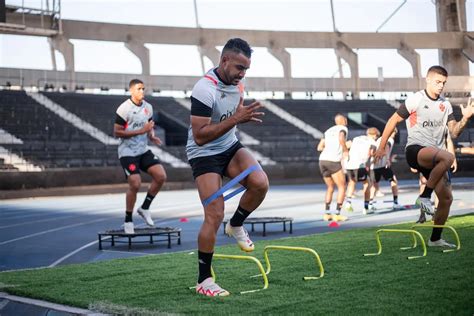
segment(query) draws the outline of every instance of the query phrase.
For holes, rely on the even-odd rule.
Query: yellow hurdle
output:
[[[415,248],[417,244],[416,243],[416,237],[414,236],[418,236],[420,240],[423,250],[423,255],[419,256],[411,256],[407,257],[409,260],[418,258],[425,257],[427,253],[426,245],[423,238],[421,234],[415,230],[393,229],[380,229],[376,231],[376,239],[378,247],[378,251],[379,252],[375,253],[364,254],[364,256],[373,256],[380,255],[382,252],[382,244],[380,238],[380,233],[384,232],[391,233],[396,233],[411,234],[413,237],[414,241],[414,245],[411,247],[404,247],[400,249],[408,249]]]
[[[456,241],[456,249],[447,249],[443,250],[443,253],[457,251],[459,251],[461,247],[459,236],[457,232],[452,226],[446,225],[425,224],[416,224],[411,227],[412,229],[423,228],[445,228],[450,229],[455,237]],[[416,246],[416,239],[414,238],[415,241],[413,247],[414,249]]]
[[[243,294],[256,292],[267,289],[269,285],[267,276],[266,275],[263,267],[259,260],[254,257],[250,256],[234,255],[214,254],[212,258],[221,259],[242,260],[253,261],[258,267],[263,277],[264,284],[263,288],[260,289],[244,291],[240,292],[240,294]],[[215,280],[216,280],[216,276],[214,271],[211,266],[211,272],[214,279]]]
[[[301,247],[281,246],[269,245],[264,248],[264,256],[267,268],[267,269],[264,274],[261,275],[265,278],[271,271],[271,266],[269,258],[268,253],[271,250],[278,250],[295,251],[299,251],[306,252],[312,254],[315,258],[317,265],[319,266],[320,274],[319,276],[313,276],[303,277],[304,280],[310,280],[319,279],[323,277],[324,275],[324,269],[321,261],[319,256],[316,251],[310,248]]]

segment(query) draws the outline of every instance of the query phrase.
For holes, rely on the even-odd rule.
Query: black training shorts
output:
[[[189,160],[192,170],[194,179],[203,174],[210,173],[217,173],[223,177],[226,173],[227,168],[231,160],[235,154],[239,149],[245,147],[238,141],[224,152],[214,155],[209,156],[197,157]]]
[[[120,158],[120,162],[127,178],[130,174],[140,174],[140,170],[147,172],[148,168],[152,166],[157,164],[161,164],[161,162],[158,157],[157,157],[149,150],[143,154],[138,156],[125,156]]]

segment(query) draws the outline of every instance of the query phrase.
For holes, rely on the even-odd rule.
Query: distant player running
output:
[[[370,199],[371,180],[369,175],[371,160],[376,148],[376,144],[375,141],[380,134],[379,129],[372,127],[367,129],[366,134],[354,138],[349,151],[349,159],[346,165],[347,172],[349,179],[347,190],[347,197],[345,207],[347,211],[353,211],[352,198],[358,181],[363,183],[364,201],[364,205],[363,214],[366,215],[372,213],[374,209],[372,205],[369,205]]]
[[[375,194],[379,189],[379,183],[382,177],[386,180],[390,182],[393,198],[393,203],[392,207],[394,210],[398,210],[402,208],[398,202],[398,182],[396,177],[391,167],[391,154],[395,141],[395,137],[397,133],[397,129],[396,128],[390,136],[385,149],[385,156],[382,158],[374,162],[372,172],[373,182],[373,186],[371,192],[371,200],[375,199]],[[377,149],[380,144],[381,138],[378,138],[376,142]]]
[[[455,120],[450,102],[440,96],[447,81],[448,73],[442,66],[431,66],[428,71],[426,78],[426,89],[409,96],[403,105],[389,118],[383,133],[380,145],[376,153],[376,158],[380,160],[385,154],[385,147],[389,137],[398,123],[408,119],[407,129],[408,135],[406,150],[406,159],[411,168],[420,171],[427,180],[426,186],[421,195],[417,198],[416,203],[420,208],[420,215],[419,222],[425,222],[425,214],[434,215],[434,222],[438,225],[444,225],[448,217],[453,198],[452,192],[447,173],[454,161],[454,156],[444,149],[445,139],[445,126],[447,126],[452,138],[458,137],[462,132],[473,114],[473,103],[461,108],[463,117],[459,122]],[[434,228],[428,246],[454,247],[441,238],[442,228]],[[431,197],[434,189],[440,201],[435,215],[431,202]]]
[[[347,121],[346,117],[341,114],[335,116],[335,125],[324,132],[324,137],[320,141],[316,149],[321,152],[319,159],[319,165],[320,171],[327,188],[325,199],[325,213],[322,218],[326,221],[338,221],[344,220],[348,219],[340,214],[345,195],[345,188],[346,184],[345,177],[342,167],[341,160],[348,156],[348,149],[346,145],[347,135],[348,137]],[[334,185],[336,185],[338,190],[337,199],[336,211],[334,215],[331,214],[330,207],[332,201],[334,190]]]
[[[144,100],[145,92],[145,87],[143,81],[136,79],[132,79],[129,84],[130,98],[121,104],[116,111],[116,118],[114,126],[114,132],[115,136],[120,138],[120,143],[118,147],[118,155],[123,169],[127,178],[129,186],[126,195],[126,208],[124,228],[125,233],[130,234],[134,234],[134,227],[132,216],[137,194],[140,188],[141,184],[140,170],[144,171],[151,175],[152,181],[148,190],[147,195],[142,205],[138,208],[137,212],[145,221],[150,226],[154,226],[149,209],[151,203],[161,188],[166,179],[166,173],[159,159],[147,148],[148,140],[160,146],[161,140],[154,135],[153,110],[152,106]]]
[[[254,165],[258,165],[257,161],[248,150],[241,145],[236,136],[236,125],[252,121],[260,123],[263,112],[258,111],[262,106],[258,101],[247,106],[243,106],[244,88],[242,80],[250,66],[252,50],[246,41],[236,38],[228,41],[223,49],[218,67],[211,70],[194,85],[191,98],[191,123],[189,129],[186,150],[201,201],[205,200],[222,187],[222,176],[234,178],[245,170]],[[208,296],[228,296],[229,292],[217,285],[211,276],[211,266],[217,232],[224,218],[224,200],[221,196],[204,206],[204,220],[198,236],[198,257],[199,273],[196,293]],[[243,225],[244,220],[261,204],[265,197],[269,186],[267,176],[260,167],[240,182],[246,189],[239,202],[238,207],[230,221],[226,226],[226,233],[236,239],[239,246],[243,251],[249,252],[254,250],[254,245]]]

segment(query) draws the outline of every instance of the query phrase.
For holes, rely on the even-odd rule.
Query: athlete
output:
[[[395,141],[395,137],[397,133],[397,129],[396,128],[390,136],[385,149],[385,156],[381,159],[374,161],[371,167],[372,182],[373,184],[371,192],[371,201],[375,198],[377,190],[379,192],[379,183],[382,177],[386,180],[390,182],[393,198],[393,203],[392,208],[395,210],[399,210],[402,208],[398,202],[398,182],[396,176],[395,176],[391,167],[391,154]],[[378,138],[376,142],[376,147],[380,145],[381,138]]]
[[[341,161],[343,158],[348,156],[348,149],[346,143],[348,133],[346,117],[341,114],[336,114],[335,119],[335,125],[324,132],[324,137],[320,141],[316,149],[321,152],[319,159],[319,163],[320,171],[327,188],[325,199],[325,213],[323,216],[323,220],[328,221],[342,221],[348,219],[340,214],[345,195],[345,188],[346,184],[345,177],[342,167]],[[334,185],[336,184],[338,193],[337,198],[336,211],[334,215],[331,214],[330,207],[332,201],[334,190]]]
[[[380,133],[378,129],[373,127],[367,129],[366,134],[354,138],[349,151],[349,159],[346,165],[347,172],[349,179],[345,208],[348,212],[353,210],[352,201],[352,197],[354,193],[357,182],[363,182],[364,202],[364,208],[363,213],[364,215],[372,213],[374,210],[373,205],[369,205],[370,199],[370,195],[371,183],[369,175],[371,160],[376,148],[375,140],[379,137]]]
[[[151,203],[160,190],[163,184],[166,180],[166,173],[159,159],[147,148],[148,140],[157,145],[161,145],[161,140],[154,135],[153,109],[151,105],[144,100],[145,92],[145,87],[143,81],[136,79],[132,79],[129,84],[130,97],[117,108],[114,128],[114,135],[120,139],[118,150],[118,155],[123,169],[127,178],[129,187],[126,193],[126,207],[124,228],[125,234],[134,234],[134,226],[132,215],[136,200],[136,197],[141,185],[141,181],[140,170],[148,173],[152,177],[152,181],[148,189],[147,195],[142,205],[138,208],[137,212],[145,221],[147,225],[154,226],[149,209]]]
[[[454,155],[443,149],[445,141],[445,127],[447,126],[452,139],[458,137],[462,132],[473,114],[473,103],[465,107],[461,106],[462,114],[462,119],[458,122],[454,119],[451,103],[443,98],[441,94],[447,81],[448,75],[447,70],[440,66],[433,66],[428,69],[426,80],[426,88],[408,97],[405,102],[391,117],[386,124],[379,147],[375,155],[376,159],[382,158],[385,153],[385,147],[389,137],[398,123],[408,119],[407,127],[408,137],[406,149],[406,158],[410,167],[419,171],[427,180],[425,188],[415,202],[420,208],[420,215],[419,222],[425,222],[425,214],[433,215],[435,225],[444,225],[448,217],[453,198],[448,172],[454,161]],[[433,228],[432,234],[428,242],[428,246],[454,247],[441,238],[442,228]],[[431,203],[431,197],[433,190],[437,194],[439,202],[436,214]]]
[[[243,79],[250,66],[252,50],[247,42],[239,38],[229,39],[223,49],[218,67],[211,70],[194,85],[191,98],[191,116],[186,151],[201,201],[206,200],[221,188],[223,176],[234,178],[248,168],[259,164],[255,158],[239,141],[236,136],[236,125],[249,122],[262,122],[261,118],[264,113],[258,110],[263,106],[257,101],[245,107],[243,103],[244,89]],[[224,214],[224,200],[221,196],[204,206],[204,220],[198,236],[198,258],[199,274],[195,293],[208,296],[228,296],[229,292],[217,285],[211,276],[211,266],[217,232],[223,220]],[[230,221],[226,226],[225,232],[236,239],[239,246],[243,251],[250,252],[254,250],[254,245],[243,225],[244,220],[261,204],[265,197],[269,186],[267,176],[260,166],[257,171],[250,173],[245,179],[240,182],[246,189],[239,202],[238,207]]]

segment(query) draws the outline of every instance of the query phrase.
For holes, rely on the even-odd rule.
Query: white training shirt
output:
[[[365,168],[370,158],[370,149],[372,148],[376,149],[376,145],[374,139],[366,135],[361,135],[353,139],[351,147],[349,151],[349,159],[346,165],[346,170],[355,170],[361,168]]]
[[[390,160],[391,154],[393,147],[394,143],[394,139],[393,138],[389,138],[387,142],[388,150],[387,150],[385,155],[376,162],[375,161],[371,169],[376,169],[383,168],[387,167]],[[380,144],[381,140],[381,137],[377,139],[376,144],[376,148],[378,148]]]
[[[341,132],[344,132],[344,140],[348,139],[347,138],[348,130],[346,126],[342,125],[336,125],[325,131],[324,136],[324,148],[320,155],[319,160],[322,161],[340,162],[342,158],[343,152],[342,146],[339,141],[339,136]]]
[[[197,115],[211,118],[211,124],[215,124],[227,119],[234,114],[242,96],[243,98],[244,86],[242,82],[237,86],[225,84],[218,76],[215,69],[211,70],[195,84],[191,95],[192,103],[191,115]],[[188,130],[188,138],[186,148],[188,160],[198,157],[215,155],[225,151],[235,144],[238,140],[236,136],[236,125],[223,135],[201,146],[197,145],[193,137],[191,123]],[[193,114],[194,103],[201,107],[197,113]],[[204,107],[204,111],[201,109]]]
[[[414,145],[418,145],[426,147],[430,147],[443,148],[444,143],[445,127],[450,120],[454,120],[452,106],[450,102],[441,97],[435,100],[429,97],[424,89],[410,96],[406,99],[405,104],[398,109],[397,113],[406,120],[407,130],[408,133],[407,146]]]
[[[125,131],[133,131],[141,129],[148,121],[152,119],[153,113],[153,109],[151,105],[144,100],[140,106],[134,104],[129,98],[117,108],[116,114],[125,121],[125,126],[124,124]],[[128,138],[119,138],[120,142],[118,148],[118,154],[119,158],[127,156],[139,156],[147,151],[148,139],[147,133]]]

